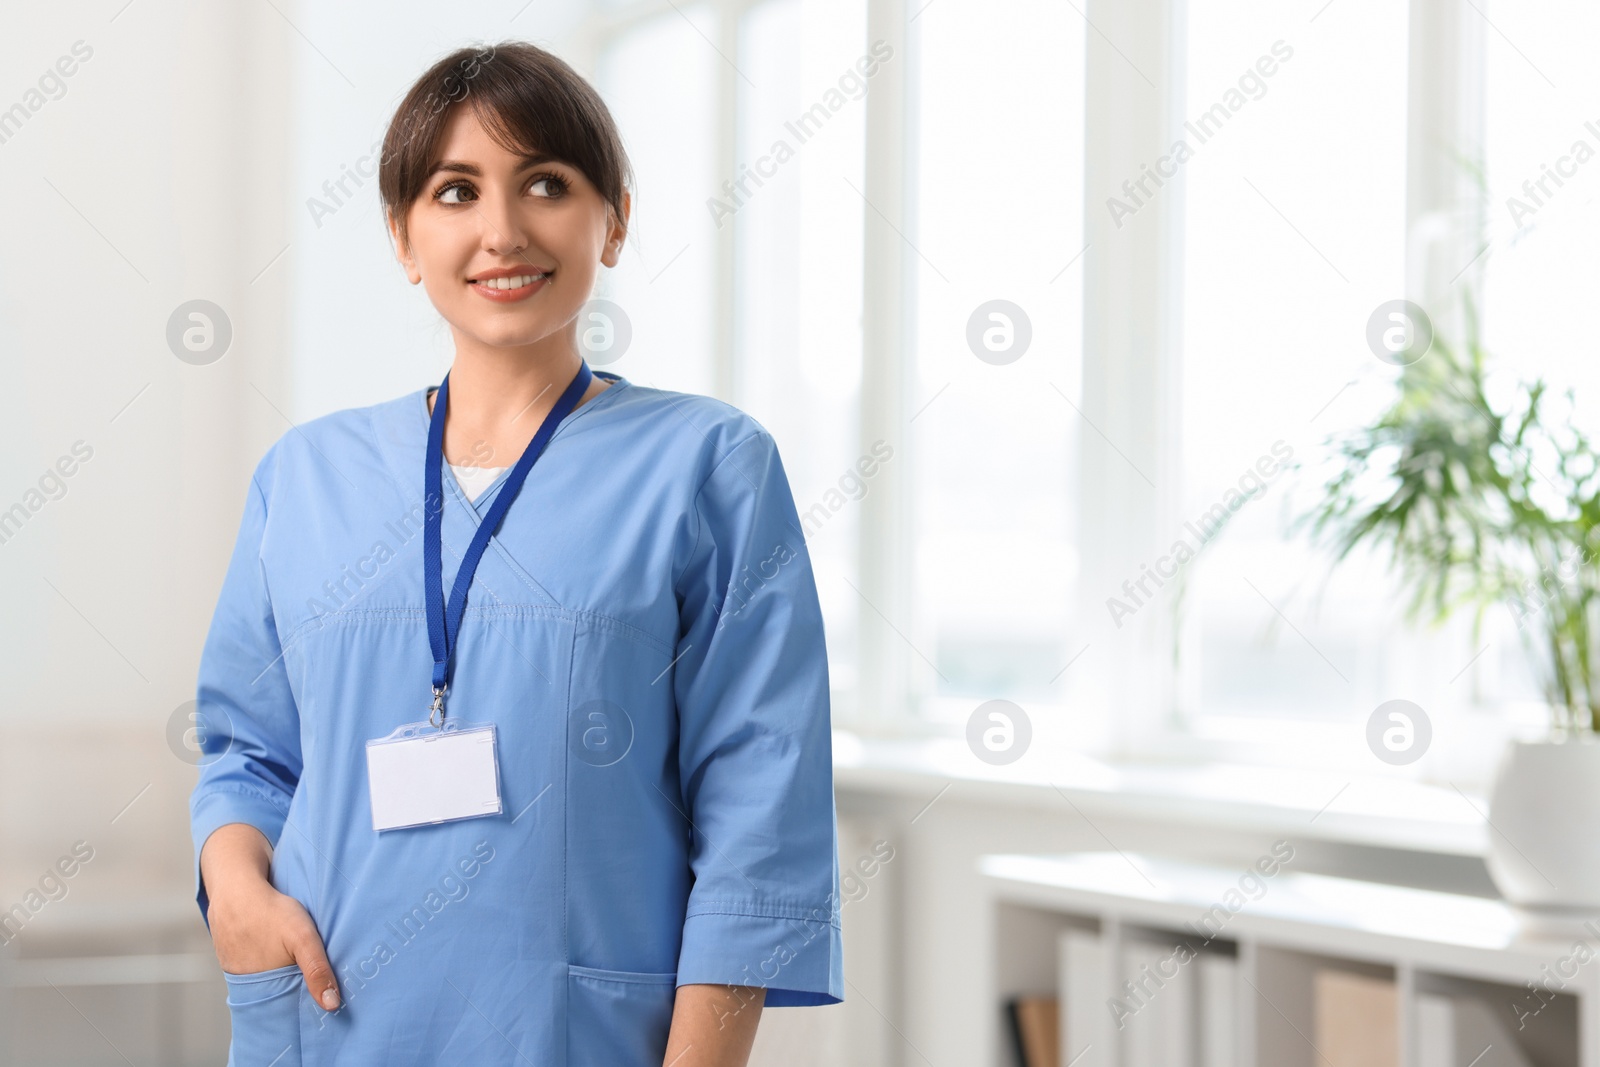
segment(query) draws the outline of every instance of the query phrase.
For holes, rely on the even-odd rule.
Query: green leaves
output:
[[[1338,467],[1325,483],[1323,500],[1295,521],[1342,561],[1359,545],[1388,545],[1391,565],[1408,597],[1406,616],[1436,623],[1470,605],[1477,635],[1487,610],[1501,604],[1512,612],[1525,643],[1541,667],[1541,681],[1558,729],[1600,730],[1600,678],[1595,678],[1595,638],[1600,626],[1600,457],[1588,438],[1570,419],[1552,418],[1545,382],[1521,383],[1504,410],[1492,405],[1474,317],[1469,314],[1468,342],[1458,351],[1436,336],[1432,350],[1399,374],[1395,403],[1372,425],[1329,439]]]

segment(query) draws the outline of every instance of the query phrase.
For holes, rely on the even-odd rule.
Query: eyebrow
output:
[[[432,170],[429,176],[442,172],[457,173],[478,177],[482,177],[482,170],[477,164],[465,161],[451,160],[441,160]],[[565,164],[562,160],[543,152],[535,152],[522,157],[518,166],[518,171],[526,170],[536,166],[551,163]]]

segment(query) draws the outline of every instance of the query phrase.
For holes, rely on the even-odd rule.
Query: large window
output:
[[[1527,650],[1508,611],[1491,610],[1479,635],[1460,617],[1439,629],[1405,623],[1402,596],[1381,553],[1357,552],[1328,578],[1332,558],[1286,528],[1321,490],[1327,436],[1367,424],[1394,399],[1397,370],[1376,360],[1364,343],[1367,319],[1380,303],[1443,284],[1468,295],[1483,317],[1495,397],[1507,399],[1516,380],[1537,377],[1591,396],[1600,379],[1576,340],[1587,296],[1600,280],[1592,249],[1600,231],[1593,200],[1600,165],[1587,174],[1582,163],[1600,149],[1600,133],[1587,127],[1600,101],[1600,79],[1580,46],[1598,16],[1569,2],[1557,10],[1468,5],[1459,35],[1420,42],[1439,68],[1464,72],[1458,85],[1418,84],[1407,7],[1367,0],[1317,7],[1193,0],[1187,4],[1185,118],[1193,119],[1238,86],[1245,100],[1187,164],[1182,246],[1182,506],[1185,517],[1201,516],[1280,440],[1306,467],[1279,476],[1237,512],[1187,569],[1177,671],[1178,727],[1216,752],[1242,756],[1253,743],[1299,744],[1296,762],[1369,763],[1358,726],[1381,701],[1402,697],[1420,703],[1434,720],[1433,776],[1480,779],[1505,732],[1539,725],[1543,715]],[[1442,179],[1481,187],[1480,199],[1428,216],[1407,208],[1408,166],[1431,155],[1444,160]],[[1407,121],[1419,88],[1447,105],[1438,129]],[[1445,269],[1425,246],[1444,237],[1467,249],[1443,278],[1419,277],[1416,271]],[[1460,346],[1466,326],[1441,320],[1444,341]],[[1264,54],[1271,76],[1239,80]],[[1288,58],[1271,51],[1278,40],[1294,51]]]
[[[911,675],[926,713],[961,723],[982,700],[1008,697],[1031,707],[1056,699],[1061,672],[1072,656],[1070,612],[1079,565],[1074,543],[1082,291],[1084,21],[1069,5],[1053,0],[1026,0],[998,5],[974,0],[941,0],[916,15],[914,201],[915,345],[904,447],[916,474],[910,545],[915,559],[915,607],[905,629],[917,651]]]
[[[1483,194],[1444,221],[1487,241],[1481,304],[1498,382],[1538,375],[1589,394],[1600,382],[1575,333],[1600,274],[1592,249],[1600,232],[1600,80],[1583,49],[1600,20],[1569,2],[1556,11],[1467,4],[1460,33],[1412,33],[1420,12],[1382,0],[1286,4],[1272,0],[1142,0],[1129,12],[1042,0],[912,2],[886,23],[873,0],[755,0],[636,16],[604,32],[599,68],[641,171],[640,246],[615,291],[645,322],[623,369],[639,380],[721,394],[759,417],[778,437],[802,514],[828,623],[838,719],[847,723],[870,679],[905,678],[913,714],[901,728],[948,730],[982,701],[1003,696],[1047,717],[1064,707],[1063,670],[1108,624],[1073,611],[1122,579],[1115,552],[1189,541],[1197,554],[1161,592],[1171,646],[1109,639],[1098,652],[1165,679],[1153,713],[1111,685],[1074,715],[1133,724],[1107,733],[1119,749],[1271,758],[1371,764],[1356,726],[1386,699],[1414,699],[1431,713],[1445,763],[1472,779],[1505,731],[1539,699],[1520,639],[1503,617],[1475,640],[1464,618],[1438,630],[1405,622],[1403,599],[1380,553],[1357,553],[1339,566],[1291,525],[1320,495],[1331,436],[1366,425],[1392,401],[1399,372],[1366,347],[1368,319],[1381,304],[1415,293],[1432,222],[1418,217],[1418,158],[1452,150]],[[1131,229],[1087,256],[1106,192],[1140,176],[1140,152],[1181,141],[1188,151],[1157,191],[1161,238],[1135,247]],[[1104,493],[1100,453],[1127,479],[1120,442],[1134,442],[1166,525]],[[879,217],[891,221],[905,267],[900,308],[868,306]],[[860,502],[876,484],[851,472],[864,460],[906,478],[885,515]],[[881,602],[863,602],[862,551],[906,567]],[[893,367],[903,419],[885,420],[862,369]],[[906,210],[885,215],[866,193],[902,159]],[[902,350],[867,351],[876,315],[898,316]],[[897,646],[861,661],[866,620],[892,628]],[[875,112],[868,97],[885,80],[905,87],[904,111]],[[1173,387],[1144,406],[1123,395],[1130,380]],[[1419,93],[1452,119],[1436,130],[1414,119]],[[876,455],[863,426],[897,425]],[[1136,374],[1105,374],[1111,359],[1134,360]],[[875,662],[902,653],[904,672]],[[1086,280],[1102,299],[1085,309]]]
[[[1354,558],[1324,586],[1329,559],[1286,533],[1287,519],[1317,491],[1317,458],[1326,435],[1370,420],[1390,398],[1395,374],[1363,346],[1367,318],[1376,306],[1404,294],[1405,249],[1407,12],[1405,5],[1373,0],[1342,2],[1310,22],[1301,6],[1254,0],[1193,0],[1188,6],[1182,137],[1195,149],[1184,169],[1181,380],[1181,516],[1194,527],[1180,531],[1199,552],[1185,570],[1178,641],[1179,708],[1189,729],[1216,734],[1261,733],[1260,718],[1362,719],[1381,701],[1406,692],[1412,638],[1404,634],[1379,560]],[[1215,507],[1241,492],[1266,483],[1213,534]],[[1286,457],[1306,462],[1304,474],[1277,473]]]

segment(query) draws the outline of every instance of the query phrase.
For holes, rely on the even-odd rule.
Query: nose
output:
[[[480,194],[478,205],[482,223],[481,241],[484,250],[499,257],[507,258],[521,255],[529,244],[530,236],[515,195],[496,192]]]

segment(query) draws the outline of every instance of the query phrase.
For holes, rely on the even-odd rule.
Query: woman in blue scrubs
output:
[[[772,437],[749,415],[711,398],[652,389],[585,365],[575,331],[600,267],[617,265],[629,213],[628,164],[609,113],[595,91],[558,58],[524,43],[454,53],[425,73],[400,106],[386,138],[379,185],[400,262],[450,326],[456,354],[441,386],[311,421],[277,440],[257,467],[199,671],[203,766],[191,803],[198,899],[228,984],[235,1067],[351,1064],[744,1065],[762,1007],[837,1003],[843,996],[827,671],[821,613],[796,507]]]

